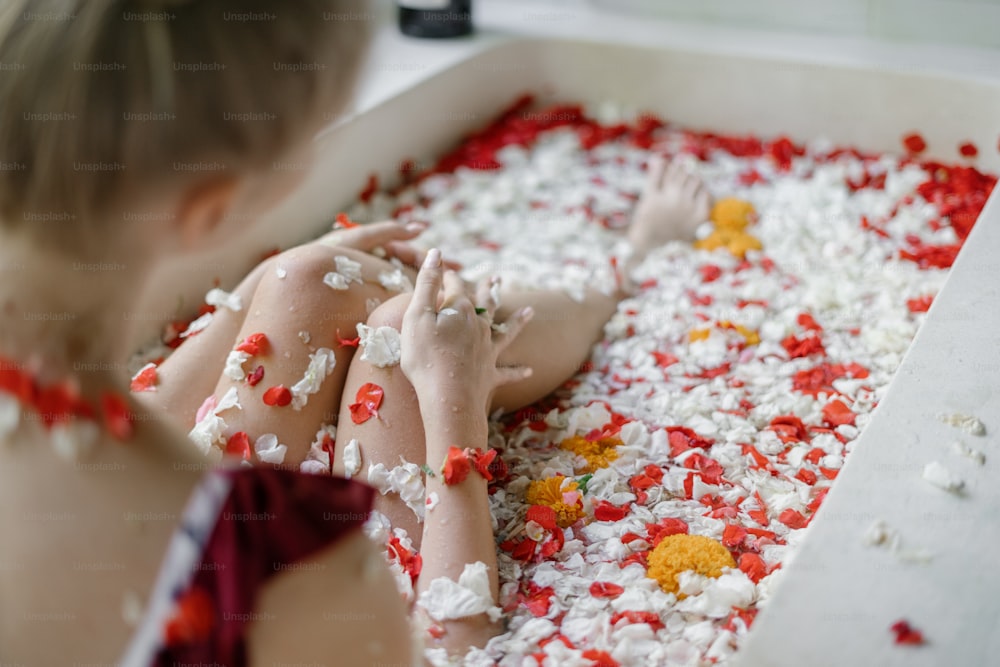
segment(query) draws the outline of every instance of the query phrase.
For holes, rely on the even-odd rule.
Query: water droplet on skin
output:
[[[459,412],[459,410],[458,406],[452,406],[452,412],[455,413]]]
[[[448,375],[450,378],[454,378],[455,376],[454,372],[453,371],[449,371]]]
[[[286,351],[283,356],[287,359],[290,359],[291,357],[291,353],[287,351]]]
[[[429,368],[428,369],[433,367],[433,364],[429,362],[425,364],[425,368]]]

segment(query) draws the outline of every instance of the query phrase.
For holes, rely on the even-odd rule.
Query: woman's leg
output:
[[[353,249],[312,244],[295,248],[260,265],[239,288],[245,288],[242,311],[234,314],[222,308],[209,328],[184,344],[177,352],[185,356],[171,356],[160,368],[160,404],[185,421],[186,429],[195,423],[194,413],[209,394],[218,399],[235,386],[242,409],[230,409],[219,415],[226,421],[227,435],[243,430],[252,442],[258,437],[272,432],[288,449],[283,463],[296,467],[305,457],[319,427],[334,422],[344,382],[355,348],[339,344],[338,336],[348,340],[356,336],[356,324],[367,320],[371,299],[385,300],[396,294],[383,288],[378,273],[394,267],[383,260]],[[263,401],[265,390],[278,385],[290,388],[302,379],[309,365],[310,355],[320,348],[332,349],[336,362],[333,369],[299,411],[290,406],[268,406]],[[238,343],[255,333],[265,333],[269,349],[242,365],[248,375],[260,364],[265,375],[255,387],[224,375],[226,356]],[[360,263],[363,285],[353,282],[344,290],[333,289],[322,282],[325,275],[336,270],[335,259],[339,255]],[[279,266],[285,273],[278,275]]]
[[[136,395],[139,400],[151,408],[162,410],[177,419],[184,429],[189,429],[194,425],[196,412],[204,398],[214,390],[222,373],[226,357],[245,320],[247,309],[235,312],[220,307],[214,314],[210,325],[196,335],[189,338],[157,367],[158,380],[155,392],[142,392]],[[250,304],[261,279],[267,270],[274,271],[274,257],[259,263],[240,283],[232,293],[240,296],[243,304]]]
[[[536,314],[501,357],[503,365],[525,365],[533,368],[533,375],[525,380],[501,387],[494,398],[491,410],[501,408],[507,411],[527,405],[544,397],[577,372],[589,355],[594,342],[600,338],[604,323],[615,310],[617,299],[594,291],[588,292],[583,302],[576,302],[564,293],[555,291],[525,291],[503,296],[503,309],[498,310],[496,320],[503,321],[519,308],[531,304]],[[390,471],[404,461],[438,470],[443,461],[425,461],[424,433],[416,394],[398,365],[381,369],[355,357],[347,374],[339,416],[334,465],[335,474],[344,474],[343,449],[351,439],[358,439],[363,465],[357,476],[366,482],[368,465],[381,463]],[[375,508],[387,516],[394,527],[405,529],[419,549],[421,530],[415,514],[397,494],[391,493],[376,499]],[[361,424],[353,423],[349,408],[359,387],[372,382],[384,390],[384,399],[378,410],[378,418],[373,417]],[[369,327],[389,326],[401,331],[402,316],[409,302],[409,295],[399,295],[374,311],[368,321]],[[485,443],[455,443],[449,444],[461,447],[485,447]],[[456,413],[456,421],[464,417]]]
[[[504,295],[495,319],[503,321],[519,308],[531,305],[536,314],[500,359],[506,365],[526,365],[534,371],[528,379],[499,388],[490,409],[514,410],[541,399],[575,374],[589,357],[594,343],[601,338],[604,326],[624,294],[609,296],[590,289],[579,303],[560,290],[517,291]],[[439,469],[442,461],[425,461],[424,433],[416,395],[399,367],[379,368],[355,358],[348,372],[340,411],[334,473],[344,474],[343,449],[351,439],[357,439],[363,456],[359,478],[366,481],[368,465],[381,463],[390,470],[404,461]],[[692,236],[695,226],[707,218],[709,198],[700,181],[675,162],[669,164],[661,159],[651,161],[646,188],[627,235],[633,247],[633,262],[642,258],[650,249],[669,241]],[[421,532],[414,512],[394,493],[377,498],[376,508],[388,517],[394,527],[404,528],[419,548]],[[349,409],[359,387],[369,381],[384,389],[384,398],[378,416],[358,425],[352,422]],[[409,297],[403,294],[382,305],[370,317],[369,326],[391,326],[399,331]],[[484,447],[485,443],[455,443],[459,447]]]

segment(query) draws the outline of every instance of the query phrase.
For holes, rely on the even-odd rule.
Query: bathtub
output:
[[[346,116],[335,120],[316,139],[316,162],[293,199],[259,220],[251,220],[224,252],[186,260],[174,293],[159,296],[168,311],[181,295],[190,309],[216,277],[231,287],[263,251],[315,236],[358,192],[372,171],[391,184],[404,157],[424,165],[525,90],[535,92],[541,101],[618,101],[655,112],[687,127],[808,139],[820,136],[865,149],[898,151],[902,133],[916,129],[927,139],[929,155],[956,162],[958,143],[972,140],[979,148],[978,167],[1000,172],[1000,52],[885,44],[851,38],[759,33],[617,16],[586,8],[487,2],[478,11],[479,35],[447,44],[409,40],[396,34],[385,7],[368,72]],[[992,530],[1000,498],[1000,458],[990,446],[1000,442],[1000,313],[994,267],[1000,254],[1000,195],[994,193],[882,402],[784,575],[781,585],[760,614],[735,662],[747,666],[988,664],[1000,649],[1000,578],[987,575],[1000,545],[1000,531]],[[863,545],[863,535],[877,518],[900,530],[907,547],[928,549],[935,555],[928,564],[902,564],[885,552]],[[920,480],[924,465],[938,459],[961,471],[969,487],[965,497],[952,496]],[[972,413],[984,420],[989,434],[973,441],[936,418],[944,412]],[[894,646],[888,626],[904,617],[926,634],[930,643],[921,647]],[[950,457],[946,444],[961,437],[988,453],[982,469]]]

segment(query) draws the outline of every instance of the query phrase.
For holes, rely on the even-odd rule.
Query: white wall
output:
[[[525,4],[570,7],[577,5],[590,4],[607,10],[650,15],[681,20],[736,25],[759,29],[864,36],[891,41],[934,43],[976,47],[1000,48],[1000,0],[533,0],[519,0]]]

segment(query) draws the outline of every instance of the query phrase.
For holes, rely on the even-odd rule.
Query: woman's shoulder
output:
[[[52,428],[26,417],[0,441],[0,553],[0,616],[0,646],[4,646],[4,658],[32,658],[20,662],[59,663],[69,654],[93,656],[96,661],[113,662],[132,631],[127,619],[145,599],[187,499],[203,472],[189,458],[171,459],[169,452],[180,445],[153,419],[136,413],[135,430],[126,443],[84,421],[62,423]],[[48,640],[56,628],[62,640],[57,644]],[[102,628],[98,636],[93,632],[95,619]]]

